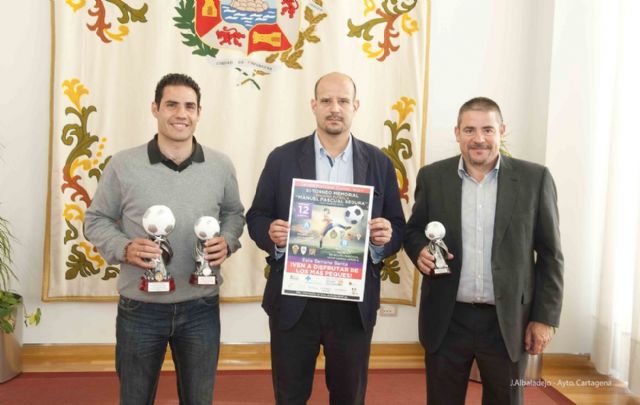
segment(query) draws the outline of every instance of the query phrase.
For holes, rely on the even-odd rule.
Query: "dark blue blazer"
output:
[[[269,225],[276,219],[289,220],[289,213],[292,178],[316,179],[315,164],[314,134],[285,144],[273,150],[268,157],[257,187],[253,203],[246,216],[250,236],[262,250],[268,253],[267,262],[271,267],[264,293],[262,305],[269,316],[275,316],[281,329],[289,329],[299,320],[308,298],[281,295],[284,261],[284,256],[277,261],[274,256],[275,247],[268,234]],[[400,200],[395,170],[390,160],[376,147],[353,137],[354,184],[369,185],[374,187],[372,218],[383,217],[390,221],[393,229],[391,241],[384,246],[384,257],[391,256],[399,250],[403,239],[405,220]],[[380,279],[379,274],[383,263],[373,264],[369,256],[366,277],[364,299],[358,306],[365,331],[371,331],[376,321],[376,312],[379,307],[380,297]]]

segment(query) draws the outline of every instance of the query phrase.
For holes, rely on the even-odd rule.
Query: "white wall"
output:
[[[550,94],[550,73],[554,24],[554,3],[550,1],[514,1],[510,0],[480,1],[449,0],[432,2],[430,89],[426,156],[428,163],[457,153],[453,132],[458,106],[469,98],[480,95],[492,97],[501,104],[508,128],[508,147],[516,156],[542,163],[553,148],[547,145],[547,116]],[[19,243],[15,246],[16,269],[21,281],[14,286],[24,295],[30,309],[39,306],[44,310],[40,327],[25,329],[24,343],[114,343],[115,303],[41,303],[44,231],[46,205],[49,116],[50,24],[49,7],[42,7],[42,2],[10,2],[0,18],[0,74],[5,80],[0,119],[0,203],[0,214],[10,220]],[[268,342],[267,320],[258,303],[222,304],[223,342]],[[583,306],[570,304],[576,295],[581,301],[590,299],[588,289],[577,290],[569,285],[563,319],[571,328],[561,328],[557,341],[551,349],[558,352],[590,352],[589,340],[576,345],[576,337],[590,334],[589,324],[582,323],[588,312]],[[417,307],[398,306],[398,317],[379,318],[373,340],[380,342],[417,342]],[[580,272],[568,259],[567,278],[573,283]],[[569,216],[570,207],[561,204],[561,217]],[[563,226],[563,238],[571,238],[572,229]],[[29,16],[29,24],[15,16]],[[561,197],[566,183],[559,182]],[[554,75],[554,82],[563,79]],[[554,49],[554,57],[561,51]]]
[[[617,22],[602,20],[616,14],[604,11],[614,9],[617,4],[582,0],[576,3],[558,2],[555,10],[554,33],[550,87],[547,153],[547,163],[555,178],[560,194],[561,230],[566,263],[565,278],[565,302],[561,322],[564,330],[572,331],[560,333],[553,347],[575,347],[586,353],[593,346],[596,311],[604,235],[609,150],[608,137],[600,135],[611,131],[614,88],[609,84],[614,82],[617,36],[613,28]]]
[[[462,103],[475,96],[484,96],[494,99],[501,107],[507,128],[507,147],[517,157],[544,163],[546,116],[552,21],[552,2],[498,0],[492,1],[449,0],[433,2],[431,42],[430,87],[428,125],[426,152],[427,162],[432,162],[459,152],[453,133],[458,109]]]

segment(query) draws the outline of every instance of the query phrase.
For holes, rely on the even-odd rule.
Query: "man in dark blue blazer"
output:
[[[277,404],[305,404],[310,396],[317,355],[322,344],[326,360],[326,379],[331,404],[363,404],[366,390],[369,353],[372,334],[380,299],[380,282],[379,273],[385,258],[397,252],[401,246],[405,221],[400,201],[397,180],[392,163],[378,148],[355,138],[350,132],[352,119],[359,105],[353,80],[342,73],[330,73],[320,78],[315,87],[315,97],[310,103],[318,124],[316,130],[312,135],[301,138],[276,148],[268,157],[259,181],[253,203],[247,214],[247,222],[250,236],[268,255],[267,259],[270,269],[262,305],[269,316],[273,383]],[[312,179],[374,186],[374,193],[370,224],[370,241],[363,302],[358,303],[334,300],[281,295],[285,249],[289,227],[289,213],[292,178]]]
[[[527,361],[527,354],[540,354],[549,342],[559,321],[562,303],[563,279],[563,257],[561,253],[556,188],[548,168],[533,163],[500,155],[500,142],[505,130],[500,109],[494,101],[487,98],[474,98],[460,108],[455,134],[462,154],[421,168],[416,181],[415,202],[405,236],[405,251],[424,275],[421,294],[419,322],[420,341],[426,350],[427,394],[429,404],[463,405],[472,361],[477,361],[483,384],[483,404],[522,404],[523,376]],[[440,276],[433,275],[434,258],[426,249],[425,225],[433,221],[441,222],[446,228],[445,243],[449,250],[448,264],[452,274]]]

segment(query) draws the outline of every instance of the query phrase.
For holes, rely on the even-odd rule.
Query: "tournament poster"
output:
[[[286,249],[282,294],[350,301],[363,301],[368,250],[370,210],[373,196],[373,187],[369,186],[315,181],[316,180],[293,179],[289,217],[290,229]]]

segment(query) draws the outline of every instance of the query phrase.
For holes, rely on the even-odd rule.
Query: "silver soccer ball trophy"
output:
[[[174,255],[171,247],[167,238],[168,234],[175,228],[175,218],[170,208],[163,205],[154,205],[147,209],[142,219],[143,227],[150,237],[162,250],[162,256],[152,259],[155,268],[146,270],[142,278],[141,289],[148,292],[164,292],[171,291],[175,289],[174,281],[168,272],[166,266]]]
[[[211,216],[201,216],[196,222],[194,226],[194,231],[198,239],[195,246],[193,255],[196,263],[196,271],[191,275],[190,282],[197,285],[212,285],[216,284],[216,276],[212,274],[214,273],[205,257],[204,249],[206,241],[218,236],[220,230],[220,226],[218,220]]]
[[[446,262],[446,259],[448,255],[448,249],[443,239],[447,233],[443,224],[437,221],[429,222],[425,229],[425,235],[430,241],[427,246],[428,252],[434,256],[435,266],[432,275],[437,276],[449,274],[452,273]]]

